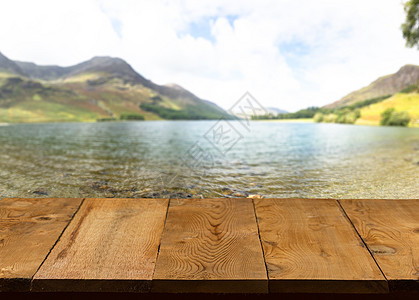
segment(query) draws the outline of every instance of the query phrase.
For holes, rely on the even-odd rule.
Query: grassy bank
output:
[[[373,104],[362,109],[361,110],[361,115],[359,119],[354,123],[360,125],[380,125],[381,116],[382,112],[389,108],[393,108],[397,111],[405,111],[410,115],[411,120],[408,126],[411,127],[419,127],[419,93],[399,93],[381,102]]]

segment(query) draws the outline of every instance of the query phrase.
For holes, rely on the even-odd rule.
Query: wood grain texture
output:
[[[70,224],[49,256],[35,276],[32,285],[33,291],[84,291],[145,292],[149,291],[162,232],[167,211],[168,200],[160,199],[86,199],[79,211]]]
[[[384,274],[389,281],[390,289],[405,290],[415,290],[419,291],[419,200],[340,200],[341,204],[361,236],[367,245]]]
[[[268,289],[267,277],[252,201],[248,199],[175,199],[170,202],[168,215],[153,279],[153,292],[191,292],[224,293],[234,292],[243,293],[266,293]]]
[[[314,293],[318,292],[349,293],[384,293],[388,291],[387,282],[350,223],[335,200],[291,199],[254,199],[255,206],[268,273],[271,292],[303,292]]]
[[[44,260],[66,226],[67,226],[73,215],[81,204],[82,199],[42,199],[4,198],[0,200],[0,291],[27,291],[30,287],[30,281],[36,271]]]

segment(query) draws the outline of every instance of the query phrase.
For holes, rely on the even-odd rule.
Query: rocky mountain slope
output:
[[[199,98],[190,92],[177,85],[158,85],[138,74],[128,63],[121,59],[108,57],[95,57],[90,60],[70,67],[50,66],[41,66],[28,62],[14,61],[9,59],[0,53],[0,122],[34,122],[111,120],[129,116],[128,119],[217,119],[221,117],[231,118],[229,114],[213,103]]]
[[[354,104],[358,102],[380,97],[385,96],[392,95],[406,88],[419,82],[419,66],[413,65],[405,65],[396,73],[381,77],[376,80],[369,85],[365,87],[351,93],[347,95],[341,99],[335,102],[325,106],[325,108],[338,108]]]

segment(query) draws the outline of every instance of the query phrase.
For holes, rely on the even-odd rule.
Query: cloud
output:
[[[14,59],[31,60],[41,64],[53,64],[70,65],[90,58],[95,55],[116,53],[115,47],[118,43],[118,36],[112,29],[112,24],[109,19],[100,9],[95,1],[77,1],[73,6],[73,2],[50,1],[25,1],[18,0],[4,2],[0,11],[0,50]]]
[[[416,49],[406,49],[399,29],[404,17],[402,3],[392,0],[313,1],[299,0],[221,1],[217,0],[187,1],[86,0],[66,2],[49,0],[29,1],[16,0],[3,3],[0,13],[0,51],[12,58],[46,64],[70,65],[90,58],[96,55],[108,55],[123,57],[141,74],[158,83],[176,82],[203,98],[211,100],[228,109],[245,91],[249,91],[263,104],[293,111],[304,107],[329,103],[385,74],[394,72],[406,63],[419,63],[419,56]]]

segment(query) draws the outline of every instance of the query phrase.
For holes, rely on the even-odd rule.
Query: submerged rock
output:
[[[102,181],[96,181],[92,183],[89,185],[91,188],[98,189],[106,189],[106,188],[108,184],[108,182],[106,181],[100,180]]]
[[[187,198],[193,198],[193,195],[189,193],[179,192],[178,193],[174,193],[170,194],[170,198],[172,199],[173,197],[173,199],[180,198],[182,199]]]
[[[40,188],[35,189],[32,193],[38,195],[45,195],[43,196],[49,195],[49,193],[46,189]]]

